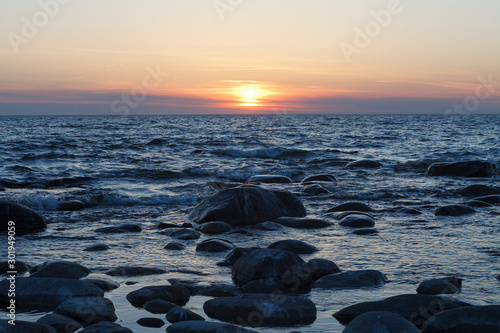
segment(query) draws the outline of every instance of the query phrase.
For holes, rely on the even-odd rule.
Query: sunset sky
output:
[[[328,0],[105,0],[2,0],[0,4],[0,114],[175,114],[208,113],[450,113],[500,113],[500,0],[374,0],[352,1]]]

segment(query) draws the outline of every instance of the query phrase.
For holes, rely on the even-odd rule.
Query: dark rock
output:
[[[113,303],[108,299],[101,297],[75,297],[67,300],[60,304],[54,311],[54,313],[66,316],[76,320],[85,326],[88,326],[103,321],[108,321],[113,322],[117,320]]]
[[[11,268],[7,260],[4,262],[0,262],[0,274],[7,274],[7,272],[13,271],[17,272],[17,274],[25,272],[29,270],[32,266],[23,262],[19,261],[16,261],[15,264],[14,269]]]
[[[46,262],[31,268],[30,273],[30,277],[45,278],[55,278],[74,279],[78,279],[86,276],[90,273],[89,269],[77,263],[65,261],[55,261],[51,262]]]
[[[127,276],[125,277],[140,276],[149,275],[162,274],[166,273],[166,270],[156,268],[152,268],[135,266],[122,266],[106,271],[105,274],[111,276]]]
[[[17,318],[15,322],[15,326],[10,324],[7,320],[0,319],[0,332],[5,333],[57,333],[55,329],[50,326],[43,324],[29,322],[25,321],[17,320]]]
[[[500,204],[500,195],[490,195],[486,196],[475,198],[475,200],[485,202],[493,205]]]
[[[27,234],[42,231],[46,228],[47,222],[44,217],[26,206],[14,203],[4,202],[0,202],[0,233],[7,233],[9,229],[8,228],[13,226],[7,225],[9,221],[15,222],[15,232],[16,236],[26,235]]]
[[[281,217],[274,220],[278,224],[289,227],[299,229],[315,229],[328,227],[332,224],[324,220],[318,219],[307,218],[293,217]]]
[[[175,307],[166,314],[166,318],[170,323],[174,323],[184,321],[204,321],[205,319],[201,316],[195,313],[190,310],[180,307]]]
[[[485,196],[497,194],[500,194],[500,189],[498,189],[485,185],[470,185],[458,191],[458,193],[464,196],[473,197]]]
[[[359,212],[371,212],[375,211],[372,208],[365,204],[360,202],[348,202],[336,206],[331,208],[327,210],[327,213],[336,212],[356,211]]]
[[[256,175],[247,179],[246,183],[292,183],[292,180],[288,177],[280,175]]]
[[[181,226],[181,225],[169,223],[163,222],[161,222],[156,225],[156,227],[159,229],[164,229],[179,228],[185,228]]]
[[[144,309],[149,312],[155,314],[165,314],[167,313],[174,308],[178,306],[177,304],[167,301],[160,299],[153,299],[153,300],[146,302],[143,306]]]
[[[315,247],[302,241],[296,240],[282,240],[273,243],[267,247],[270,249],[275,249],[280,250],[287,251],[298,254],[311,254],[319,250]]]
[[[307,264],[310,268],[312,273],[312,276],[313,280],[317,280],[320,278],[331,274],[340,273],[341,271],[337,265],[332,261],[324,259],[310,259]]]
[[[268,190],[255,186],[242,186],[221,191],[213,196],[206,199],[193,209],[190,218],[196,222],[201,223],[213,221],[223,221],[228,223],[233,226],[240,225],[254,225],[261,222],[272,220],[282,216],[302,217],[306,215],[306,211],[303,205],[297,197],[289,192],[275,191]]]
[[[307,186],[306,186],[301,189],[301,192],[310,195],[318,195],[330,193],[326,188],[319,184],[312,184]]]
[[[67,201],[59,204],[58,206],[58,210],[61,211],[79,211],[85,209],[85,204],[78,200],[70,200],[72,201]]]
[[[286,289],[285,285],[281,279],[274,277],[269,278],[265,278],[253,280],[247,283],[240,288],[245,293],[264,293],[268,294],[281,292]]]
[[[268,231],[274,231],[282,229],[283,226],[282,225],[275,222],[267,221],[265,222],[263,222],[256,225],[255,226],[256,229]]]
[[[220,266],[232,266],[238,259],[247,254],[253,251],[258,248],[236,248],[227,254],[224,260],[224,261],[218,263],[217,265]]]
[[[394,313],[382,311],[371,311],[363,314],[355,318],[343,331],[343,333],[419,333],[421,332],[416,326],[400,315]]]
[[[171,242],[167,244],[166,244],[164,248],[164,249],[173,250],[184,250],[185,248],[186,247],[182,244],[177,242]]]
[[[420,215],[423,213],[418,210],[411,208],[402,208],[398,210],[397,209],[397,213],[413,215]]]
[[[189,291],[190,295],[194,295],[198,293],[198,291],[206,287],[206,285],[201,285],[200,286],[199,281],[195,280],[179,279],[175,278],[170,278],[166,280],[173,286],[179,286],[183,287]]]
[[[137,324],[144,327],[159,328],[163,326],[164,326],[165,322],[161,319],[153,317],[148,317],[144,318],[139,318],[141,319],[137,320]]]
[[[143,230],[142,229],[139,225],[135,224],[122,224],[114,226],[101,228],[96,229],[95,232],[104,233],[117,233],[136,232],[140,232]]]
[[[169,142],[168,141],[167,139],[160,138],[156,138],[154,139],[153,139],[146,144],[148,146],[155,146],[162,145]]]
[[[477,211],[467,206],[461,205],[450,205],[448,206],[439,207],[435,212],[435,216],[461,216],[475,213]]]
[[[234,285],[226,284],[215,284],[217,285],[212,285],[208,287],[204,288],[201,289],[196,292],[196,295],[206,296],[213,297],[222,297],[237,296],[241,294],[238,290]]]
[[[90,326],[78,332],[79,333],[133,333],[133,331],[125,327],[123,327],[115,323],[106,321],[104,321]]]
[[[194,227],[192,223],[187,222],[183,222],[185,223],[182,223],[181,227],[184,228],[192,228]]]
[[[120,284],[116,282],[109,279],[103,278],[87,278],[83,280],[87,282],[88,282],[98,287],[104,291],[108,291],[116,289],[120,286]]]
[[[228,223],[220,221],[217,221],[213,222],[209,222],[201,225],[197,230],[205,234],[214,235],[220,234],[231,231],[232,229],[230,225]]]
[[[330,289],[356,289],[364,287],[374,287],[384,285],[387,281],[386,276],[381,272],[374,270],[361,270],[357,271],[351,271],[338,273],[325,276],[321,278],[314,283],[313,288]]]
[[[345,324],[349,323],[358,316],[364,313],[372,311],[386,311],[398,314],[402,316],[411,322],[416,326],[420,328],[429,317],[440,312],[456,308],[465,307],[471,305],[446,296],[440,296],[416,294],[409,294],[390,297],[380,301],[359,303],[345,308],[337,312],[333,315],[340,323]]]
[[[296,254],[290,252],[272,249],[257,249],[238,259],[233,266],[232,275],[236,285],[242,286],[253,280],[276,277],[281,280],[287,288],[294,288],[298,291],[302,288],[306,288],[312,283],[312,274],[308,265]]]
[[[468,177],[487,177],[487,178],[495,176],[499,174],[498,167],[494,164],[488,162],[480,161],[471,161],[467,162],[445,163],[434,163],[429,166],[426,172],[425,176],[445,176]]]
[[[206,302],[203,307],[206,314],[211,318],[226,322],[237,323],[247,326],[258,327],[264,326],[285,327],[290,327],[296,325],[307,325],[313,323],[316,319],[316,307],[313,302],[308,299],[298,296],[275,295],[263,294],[249,294],[239,297],[225,297],[213,299]]]
[[[370,217],[366,215],[356,214],[352,214],[343,218],[339,223],[339,225],[344,226],[355,228],[369,227],[373,227],[375,224],[374,220]]]
[[[199,243],[196,247],[196,251],[199,252],[221,252],[228,251],[234,249],[234,245],[230,242],[222,239],[208,239]]]
[[[481,201],[477,200],[473,200],[465,202],[462,204],[471,207],[490,207],[494,205]]]
[[[417,293],[420,294],[436,295],[439,294],[453,294],[458,292],[459,290],[457,287],[446,279],[429,279],[422,281],[419,285],[417,289]]]
[[[463,280],[460,278],[454,276],[451,276],[447,277],[441,278],[449,282],[455,286],[456,288],[460,289],[462,288],[462,284]]]
[[[133,306],[137,307],[141,307],[147,302],[154,300],[159,299],[174,303],[181,306],[186,304],[189,301],[190,295],[189,291],[185,288],[180,286],[160,285],[162,286],[152,286],[144,287],[140,289],[133,291],[127,294],[126,298]]]
[[[181,228],[183,229],[167,229],[163,232],[162,233],[173,238],[180,240],[190,240],[199,239],[201,235],[199,232],[191,229],[185,228]]]
[[[167,327],[167,333],[257,333],[256,331],[248,329],[242,328],[242,327],[230,324],[214,322],[196,321],[185,321],[176,323]]]
[[[487,306],[472,306],[448,310],[448,311],[441,312],[429,318],[423,326],[423,333],[463,333],[476,332],[487,333],[500,332],[500,305],[489,305]]]
[[[84,249],[83,251],[88,251],[92,252],[97,251],[104,251],[110,249],[110,247],[108,245],[104,244],[95,244],[97,245],[90,246]]]
[[[361,228],[353,231],[353,234],[360,235],[374,235],[379,233],[380,232],[376,229],[370,228]]]
[[[82,327],[82,325],[73,319],[63,315],[57,314],[48,314],[36,320],[36,323],[41,324],[47,325],[53,328],[58,332],[63,332],[67,333],[76,331]]]
[[[316,175],[312,175],[307,177],[302,180],[302,183],[317,182],[336,182],[336,180],[335,176],[328,174],[320,174]]]
[[[345,217],[349,216],[350,215],[364,215],[369,217],[374,220],[375,220],[375,217],[369,213],[356,211],[344,211],[346,212],[332,213],[326,213],[328,214],[333,218],[337,220],[341,220]]]
[[[349,163],[344,167],[346,168],[377,168],[382,166],[382,163],[376,161],[368,160],[357,160],[359,161],[354,161]]]

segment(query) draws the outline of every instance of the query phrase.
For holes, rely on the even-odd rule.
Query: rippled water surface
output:
[[[17,259],[31,264],[60,259],[77,261],[99,274],[109,268],[122,265],[134,265],[163,268],[168,274],[136,278],[115,278],[123,286],[107,295],[116,305],[120,323],[138,332],[152,332],[156,330],[138,327],[135,320],[152,314],[131,307],[125,299],[127,293],[145,285],[165,283],[168,278],[177,277],[210,282],[230,281],[230,269],[215,265],[225,254],[207,255],[194,253],[198,241],[186,241],[186,250],[174,253],[162,249],[170,238],[157,233],[156,224],[163,222],[184,223],[193,205],[225,184],[239,183],[256,174],[278,174],[288,176],[298,182],[282,185],[262,185],[268,188],[278,188],[300,193],[300,180],[310,174],[331,173],[337,177],[338,183],[327,186],[331,193],[320,196],[300,196],[310,216],[335,221],[323,213],[332,206],[347,201],[362,201],[376,209],[376,228],[381,232],[374,236],[358,236],[337,224],[323,230],[299,230],[261,231],[250,229],[248,235],[228,234],[221,236],[241,246],[266,246],[279,239],[300,239],[317,246],[320,251],[303,259],[326,258],[335,261],[342,270],[377,269],[386,274],[391,282],[380,288],[343,291],[313,291],[309,296],[318,306],[318,319],[313,325],[290,329],[262,329],[271,332],[342,332],[342,326],[330,315],[345,306],[404,293],[414,293],[418,282],[426,278],[456,275],[464,279],[464,287],[457,297],[475,304],[500,304],[500,283],[495,278],[500,272],[500,207],[478,208],[478,213],[462,217],[434,217],[436,206],[463,202],[467,199],[455,193],[457,189],[474,183],[499,187],[499,179],[424,178],[425,170],[430,163],[440,161],[488,160],[494,161],[500,157],[500,116],[318,116],[267,115],[262,116],[18,117],[0,117],[0,199],[19,202],[39,211],[49,219],[49,226],[45,232],[18,238]],[[140,234],[95,234],[94,229],[121,223],[138,223],[144,228]],[[58,203],[73,199],[83,201],[89,208],[75,212],[57,212]],[[344,169],[346,163],[361,159],[371,159],[384,165],[377,169]],[[416,216],[398,214],[386,209],[404,206],[418,209],[424,214]],[[112,249],[102,252],[82,252],[84,248],[95,243],[108,243]],[[205,297],[193,297],[187,307],[203,315],[202,307]],[[22,319],[35,320],[41,313],[21,314]],[[138,281],[137,285],[125,286],[125,281]],[[5,257],[6,247],[2,246],[0,253]]]

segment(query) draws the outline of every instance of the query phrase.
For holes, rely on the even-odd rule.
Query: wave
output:
[[[311,151],[302,149],[286,148],[279,147],[275,148],[263,148],[259,149],[245,150],[230,148],[212,150],[211,153],[215,155],[223,156],[227,156],[249,158],[274,158],[281,157],[296,156],[307,155]]]

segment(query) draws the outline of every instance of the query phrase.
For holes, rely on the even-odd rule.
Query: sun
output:
[[[259,86],[260,85],[254,84],[245,84],[247,85],[242,85],[235,88],[235,94],[238,98],[238,106],[249,107],[256,107],[261,106],[262,98],[268,93]]]

